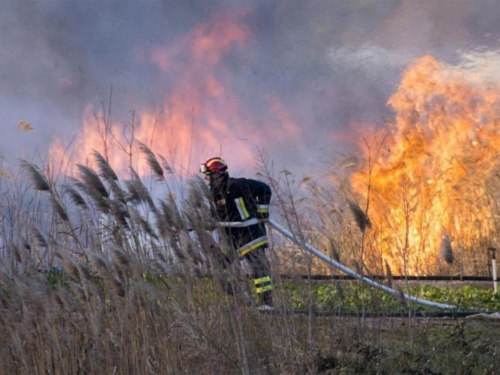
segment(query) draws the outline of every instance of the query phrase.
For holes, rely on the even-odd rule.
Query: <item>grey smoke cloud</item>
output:
[[[338,152],[353,152],[357,139],[354,124],[367,121],[380,122],[389,110],[384,104],[397,86],[401,72],[414,58],[429,54],[452,63],[486,64],[496,57],[500,35],[500,9],[494,0],[464,1],[359,0],[353,1],[156,1],[139,2],[105,1],[54,1],[3,1],[0,16],[0,42],[2,46],[0,57],[0,110],[2,114],[0,151],[12,164],[20,157],[30,159],[43,157],[54,137],[70,139],[81,129],[83,112],[88,104],[98,107],[107,101],[113,86],[113,115],[115,120],[126,123],[130,118],[130,111],[149,108],[162,103],[162,98],[172,92],[176,72],[164,72],[148,60],[148,52],[156,48],[168,48],[172,43],[215,14],[236,10],[245,14],[240,18],[252,35],[251,41],[227,55],[221,63],[233,76],[227,83],[248,109],[263,120],[272,114],[264,111],[266,95],[270,94],[280,99],[302,130],[303,143],[292,148],[273,139],[266,147],[270,157],[280,166],[292,163],[300,170],[326,163]],[[35,130],[25,134],[16,127],[20,120],[30,121]]]

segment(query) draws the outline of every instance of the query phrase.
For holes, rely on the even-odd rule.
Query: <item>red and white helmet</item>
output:
[[[226,172],[228,167],[224,160],[222,158],[218,157],[212,157],[208,159],[200,166],[200,172],[205,174],[209,174]]]

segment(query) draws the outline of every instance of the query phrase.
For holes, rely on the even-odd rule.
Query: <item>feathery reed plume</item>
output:
[[[119,224],[124,226],[128,228],[129,227],[128,223],[126,219],[130,218],[130,214],[125,204],[118,200],[109,200],[110,210],[111,208],[111,213],[115,218]]]
[[[164,177],[164,173],[162,168],[161,167],[154,154],[146,145],[141,142],[137,140],[136,141],[136,142],[140,151],[145,154],[147,162],[149,166],[156,176],[158,181],[163,181]]]
[[[214,269],[218,271],[222,271],[225,267],[226,261],[225,255],[220,246],[209,233],[205,231],[197,232],[199,237],[200,251],[204,256],[207,269]]]
[[[75,281],[83,283],[85,279],[90,280],[91,278],[91,274],[88,268],[83,264],[74,259],[70,254],[64,251],[56,250],[54,255],[58,258],[62,260],[62,265],[67,274],[71,278]],[[84,256],[88,262],[88,255],[85,251]]]
[[[103,197],[106,198],[110,197],[105,187],[97,174],[90,168],[81,164],[77,164],[77,168],[79,169],[81,179],[85,185],[86,190],[94,192],[99,194]]]
[[[133,179],[126,181],[126,185],[129,191],[130,195],[128,200],[134,202],[143,202],[147,203],[149,207],[153,212],[158,211],[151,197],[149,192],[143,183],[136,171],[131,167],[130,172]]]
[[[180,230],[184,228],[184,223],[180,212],[179,211],[178,207],[172,195],[168,195],[168,201],[166,205],[167,208],[168,206],[168,212],[170,217],[172,221],[173,226],[178,230]]]
[[[111,167],[108,162],[98,151],[94,149],[92,153],[94,157],[96,160],[100,173],[100,175],[104,180],[109,181],[114,181],[118,180],[118,178],[116,174]]]
[[[207,231],[207,230],[212,231],[217,228],[217,223],[215,218],[211,214],[208,207],[200,209],[194,209],[188,206],[187,206],[183,213],[183,217],[185,218],[186,224],[189,228],[193,230],[198,236]]]
[[[340,254],[338,250],[338,247],[336,243],[333,239],[329,238],[328,240],[329,250],[330,250],[329,252],[334,260],[340,263]]]
[[[196,177],[189,180],[188,183],[188,201],[191,207],[198,208],[198,209],[203,208],[207,208],[209,205],[210,193],[207,185],[200,177]]]
[[[37,246],[42,247],[47,247],[47,242],[44,237],[38,229],[33,227],[32,230],[33,236],[36,242]]]
[[[25,239],[23,242],[23,248],[26,250],[31,251],[32,249],[30,243]]]
[[[14,257],[18,263],[22,263],[22,259],[21,252],[20,252],[18,247],[14,244],[12,244],[11,250],[14,256]]]
[[[349,200],[348,204],[351,211],[354,217],[356,223],[360,230],[363,232],[367,229],[365,228],[371,228],[371,223],[367,215],[360,207],[356,202],[350,201]]]
[[[393,277],[391,269],[387,261],[385,261],[386,275],[388,285],[391,289],[393,286]]]
[[[197,250],[193,245],[192,241],[190,241],[188,237],[187,239],[187,234],[184,234],[184,237],[182,243],[182,247],[183,253],[188,255],[192,261],[193,263],[198,264],[196,263],[201,263],[202,261],[200,254]]]
[[[159,239],[155,232],[154,231],[151,226],[145,218],[141,216],[139,212],[135,209],[131,209],[131,216],[134,221],[134,222],[138,222],[143,231],[151,237],[157,240]]]
[[[19,283],[17,282],[18,278],[17,275],[8,274],[5,270],[0,270],[0,306],[4,309],[1,314],[0,322],[4,328],[6,327],[4,318],[9,309],[14,308],[14,310],[21,311],[21,306],[24,302],[19,292]]]
[[[87,194],[92,200],[100,211],[105,214],[109,213],[110,209],[109,203],[107,201],[107,197],[103,197],[101,193],[97,190],[93,189],[90,185],[86,185],[86,184],[74,178],[70,178],[75,186],[79,189]]]
[[[199,194],[199,190],[197,189],[188,189],[188,200],[191,206],[198,209],[202,208],[204,203],[201,194]]]
[[[153,246],[153,252],[157,257],[159,261],[163,263],[167,263],[168,262],[167,260],[161,251],[157,246]],[[166,274],[166,270],[164,268],[162,264],[157,262],[157,266],[159,267],[162,272],[162,273]]]
[[[68,296],[66,293],[62,293],[64,294],[64,299],[62,295],[61,297],[60,290],[58,293],[54,293],[52,294],[53,298],[54,301],[59,308],[64,311],[69,309],[67,301],[68,300]]]
[[[22,130],[24,132],[28,132],[33,130],[34,129],[33,127],[29,122],[25,120],[22,120],[18,122],[18,128]]]
[[[126,203],[126,200],[125,193],[119,185],[116,180],[108,180],[109,187],[114,198],[124,204]]]
[[[178,231],[172,231],[166,238],[168,241],[170,248],[177,259],[181,261],[185,261],[186,257],[183,251],[183,249],[181,249],[181,245],[179,233]]]
[[[54,209],[59,215],[63,221],[69,221],[69,217],[66,211],[58,200],[52,195],[51,195],[50,199],[51,199]]]
[[[87,259],[86,263],[79,263],[80,267],[81,274],[84,279],[88,280],[92,279],[92,274],[91,270],[88,266],[88,248],[84,253],[85,258]]]
[[[108,271],[110,268],[106,259],[100,254],[96,252],[93,252],[90,257],[92,261],[93,265],[97,266],[96,267],[96,269],[100,269],[106,271]]]
[[[125,185],[129,194],[126,197],[127,202],[136,203],[140,203],[141,201],[141,197],[139,193],[133,180],[125,180]]]
[[[117,277],[113,277],[111,280],[112,282],[111,284],[116,295],[121,296],[119,297],[124,297],[126,293],[125,288],[121,280],[120,281]]]
[[[440,253],[441,257],[448,265],[452,265],[454,261],[454,255],[450,239],[449,234],[445,232],[442,236],[441,244],[440,249]]]
[[[77,301],[78,301],[82,302],[87,300],[87,293],[85,289],[76,282],[72,282],[69,284],[70,290],[71,290],[73,295],[76,297]]]
[[[95,252],[94,252],[90,254],[90,259],[94,268],[93,268],[97,274],[98,275],[104,278],[105,277],[109,277],[111,268],[107,261],[102,255]]]
[[[141,275],[142,277],[143,272],[137,268],[142,266],[142,262],[141,264],[134,253],[126,251],[122,248],[111,242],[108,246],[112,261],[112,265],[117,279],[124,283],[128,285],[127,279],[134,275]]]
[[[3,292],[3,288],[0,288],[0,305],[4,310],[8,310],[9,308],[10,302],[9,304],[9,299],[5,294],[5,292]],[[5,325],[3,322],[1,323],[4,325]]]
[[[159,199],[161,214],[161,216],[165,224],[170,228],[174,227],[174,220],[173,215],[171,211],[171,208],[168,203],[161,199]]]
[[[159,233],[161,237],[167,238],[172,231],[172,225],[170,222],[170,218],[166,212],[166,204],[163,200],[159,199],[160,205],[160,209],[155,215],[155,221],[158,233]]]
[[[77,190],[72,187],[68,185],[64,187],[65,191],[68,195],[69,195],[70,199],[75,205],[79,206],[84,209],[88,209],[88,207],[85,201],[81,195],[79,194]]]
[[[197,176],[196,177],[196,181],[198,186],[201,190],[206,199],[208,199],[210,202],[212,198],[212,194],[210,190],[209,185],[205,183],[205,182],[201,177]]]
[[[167,173],[172,174],[174,173],[173,169],[171,167],[164,157],[162,155],[158,155],[159,158],[161,159],[162,163],[161,163],[163,167],[167,172]]]
[[[50,191],[50,185],[45,177],[37,167],[24,160],[21,160],[21,166],[28,174],[35,190],[44,191]]]
[[[113,257],[118,263],[121,266],[130,266],[132,260],[131,260],[129,255],[120,248],[117,246],[111,246],[112,253]]]
[[[57,258],[58,257],[62,260],[63,264],[63,268],[67,273],[73,280],[78,281],[81,279],[81,276],[79,268],[76,262],[72,259],[68,255],[58,251],[56,254]]]

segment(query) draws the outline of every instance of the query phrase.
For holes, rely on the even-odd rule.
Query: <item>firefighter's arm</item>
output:
[[[253,197],[256,203],[256,213],[257,219],[261,222],[267,222],[269,218],[269,212],[270,204],[272,193],[271,188],[266,184],[260,181],[254,180],[250,180],[250,188]]]

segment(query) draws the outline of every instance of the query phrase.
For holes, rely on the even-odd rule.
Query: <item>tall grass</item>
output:
[[[336,373],[342,369],[350,373],[398,372],[399,364],[391,361],[391,342],[410,337],[406,328],[387,331],[384,318],[372,321],[363,318],[364,305],[357,321],[345,321],[342,317],[322,318],[313,314],[317,296],[312,283],[298,276],[338,272],[321,264],[308,253],[287,243],[275,233],[271,233],[270,259],[273,265],[277,313],[264,315],[254,309],[255,297],[246,280],[245,268],[235,263],[229,270],[221,268],[221,254],[226,240],[213,235],[216,224],[210,214],[209,192],[204,181],[198,178],[189,179],[182,199],[176,198],[167,180],[173,172],[167,162],[144,145],[139,144],[155,179],[145,182],[132,167],[127,178],[122,180],[99,152],[93,152],[97,170],[78,164],[78,175],[58,184],[44,169],[26,161],[21,162],[23,174],[10,180],[8,189],[3,190],[1,204],[2,246],[0,276],[0,374],[299,374]],[[365,274],[380,271],[367,255],[360,252],[369,220],[350,195],[336,194],[310,179],[297,182],[290,172],[279,173],[277,177],[266,159],[262,156],[261,177],[267,180],[274,189],[273,215],[288,226],[302,241],[314,244],[336,259]],[[288,314],[295,307],[286,290],[286,282],[278,277],[282,272],[291,275],[301,291],[301,302],[310,313],[303,315]],[[152,193],[148,183],[159,184],[161,193]],[[338,299],[347,298],[341,286],[336,285]],[[227,283],[232,284],[235,294],[226,294]],[[301,195],[301,187],[306,187],[311,195]],[[373,293],[371,304],[381,303]],[[337,192],[347,192],[344,186],[337,186]]]

